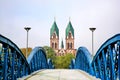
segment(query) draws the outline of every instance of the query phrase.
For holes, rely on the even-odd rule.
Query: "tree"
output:
[[[55,68],[59,68],[62,69],[63,68],[68,69],[71,61],[74,57],[75,59],[75,56],[70,53],[69,53],[64,56],[56,56],[55,64]]]
[[[55,68],[60,69],[64,69],[62,68],[68,69],[71,61],[74,57],[75,59],[75,56],[70,53],[65,54],[67,55],[61,56],[55,56],[55,51],[50,47],[46,46],[42,47],[44,48],[46,52],[47,60],[48,58],[52,59],[53,63],[55,67]]]
[[[54,65],[55,62],[54,62],[56,58],[55,53],[55,52],[52,48],[48,46],[44,46],[43,48],[44,48],[46,52],[47,60],[48,58],[52,59]]]

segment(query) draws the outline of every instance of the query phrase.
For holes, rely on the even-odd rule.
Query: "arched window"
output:
[[[55,50],[57,47],[57,43],[55,43]]]
[[[69,43],[67,43],[67,47],[69,50]]]
[[[72,36],[71,32],[69,32],[68,38],[71,38]]]
[[[72,43],[70,43],[70,47],[72,50]]]
[[[52,48],[54,48],[54,43],[52,43]]]
[[[56,35],[54,31],[53,36],[53,38],[56,38]]]

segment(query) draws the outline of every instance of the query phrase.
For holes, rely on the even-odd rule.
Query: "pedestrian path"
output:
[[[31,74],[31,75],[18,79],[19,80],[101,80],[99,79],[98,79],[90,75],[83,71],[79,70],[64,69],[46,69],[44,70],[40,70]]]

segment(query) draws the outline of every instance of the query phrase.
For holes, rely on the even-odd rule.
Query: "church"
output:
[[[70,19],[69,22],[66,28],[65,33],[65,49],[64,46],[63,39],[61,42],[61,48],[59,48],[59,29],[56,23],[56,22],[55,20],[50,30],[50,47],[53,48],[56,54],[56,56],[63,56],[67,54],[71,54],[76,55],[76,49],[74,49],[74,40],[75,38],[74,33],[74,29],[72,25]]]

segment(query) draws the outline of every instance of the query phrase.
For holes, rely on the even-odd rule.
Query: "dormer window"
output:
[[[53,38],[56,38],[56,33],[54,31],[53,36]]]
[[[68,37],[68,38],[72,38],[72,35],[70,31]]]

